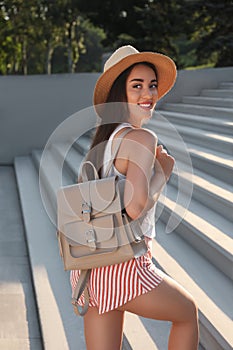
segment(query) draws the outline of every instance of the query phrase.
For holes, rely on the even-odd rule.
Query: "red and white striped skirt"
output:
[[[138,258],[134,258],[126,262],[92,269],[88,287],[90,298],[89,307],[97,307],[100,314],[116,309],[134,298],[150,291],[158,286],[163,279],[164,273],[153,264],[151,257],[152,258],[150,248],[146,254]],[[80,274],[80,270],[72,270],[70,276],[72,291],[75,289]],[[84,296],[83,294],[79,300],[78,304],[82,306],[84,305]]]

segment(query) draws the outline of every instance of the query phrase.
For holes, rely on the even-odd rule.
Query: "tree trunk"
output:
[[[72,24],[73,23],[69,24],[68,31],[68,41],[67,39],[68,45],[67,49],[68,61],[68,72],[71,73],[72,73],[72,67],[73,63],[72,56]]]
[[[54,50],[54,48],[52,47],[50,42],[48,42],[47,50],[46,65],[46,74],[50,75],[52,72],[52,58]]]
[[[27,75],[28,71],[27,62],[27,43],[25,35],[23,38],[22,56],[23,56],[22,60],[23,68],[23,75]]]

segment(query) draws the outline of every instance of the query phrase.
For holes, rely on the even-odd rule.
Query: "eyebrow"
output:
[[[136,78],[129,81],[131,82],[135,81],[140,82],[144,82],[144,79]],[[157,82],[157,79],[153,79],[152,78],[151,83],[153,82]]]

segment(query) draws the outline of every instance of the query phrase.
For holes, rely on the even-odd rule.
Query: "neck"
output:
[[[143,122],[144,121],[140,120],[141,121],[135,120],[135,118],[130,117],[128,121],[134,128],[141,128],[143,124]]]

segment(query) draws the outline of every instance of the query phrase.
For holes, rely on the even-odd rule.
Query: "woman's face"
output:
[[[153,69],[143,64],[139,64],[134,67],[130,73],[126,81],[126,93],[128,105],[130,116],[129,121],[131,121],[134,125],[139,127],[151,117],[154,108],[158,99],[157,82],[157,78],[155,73]]]

